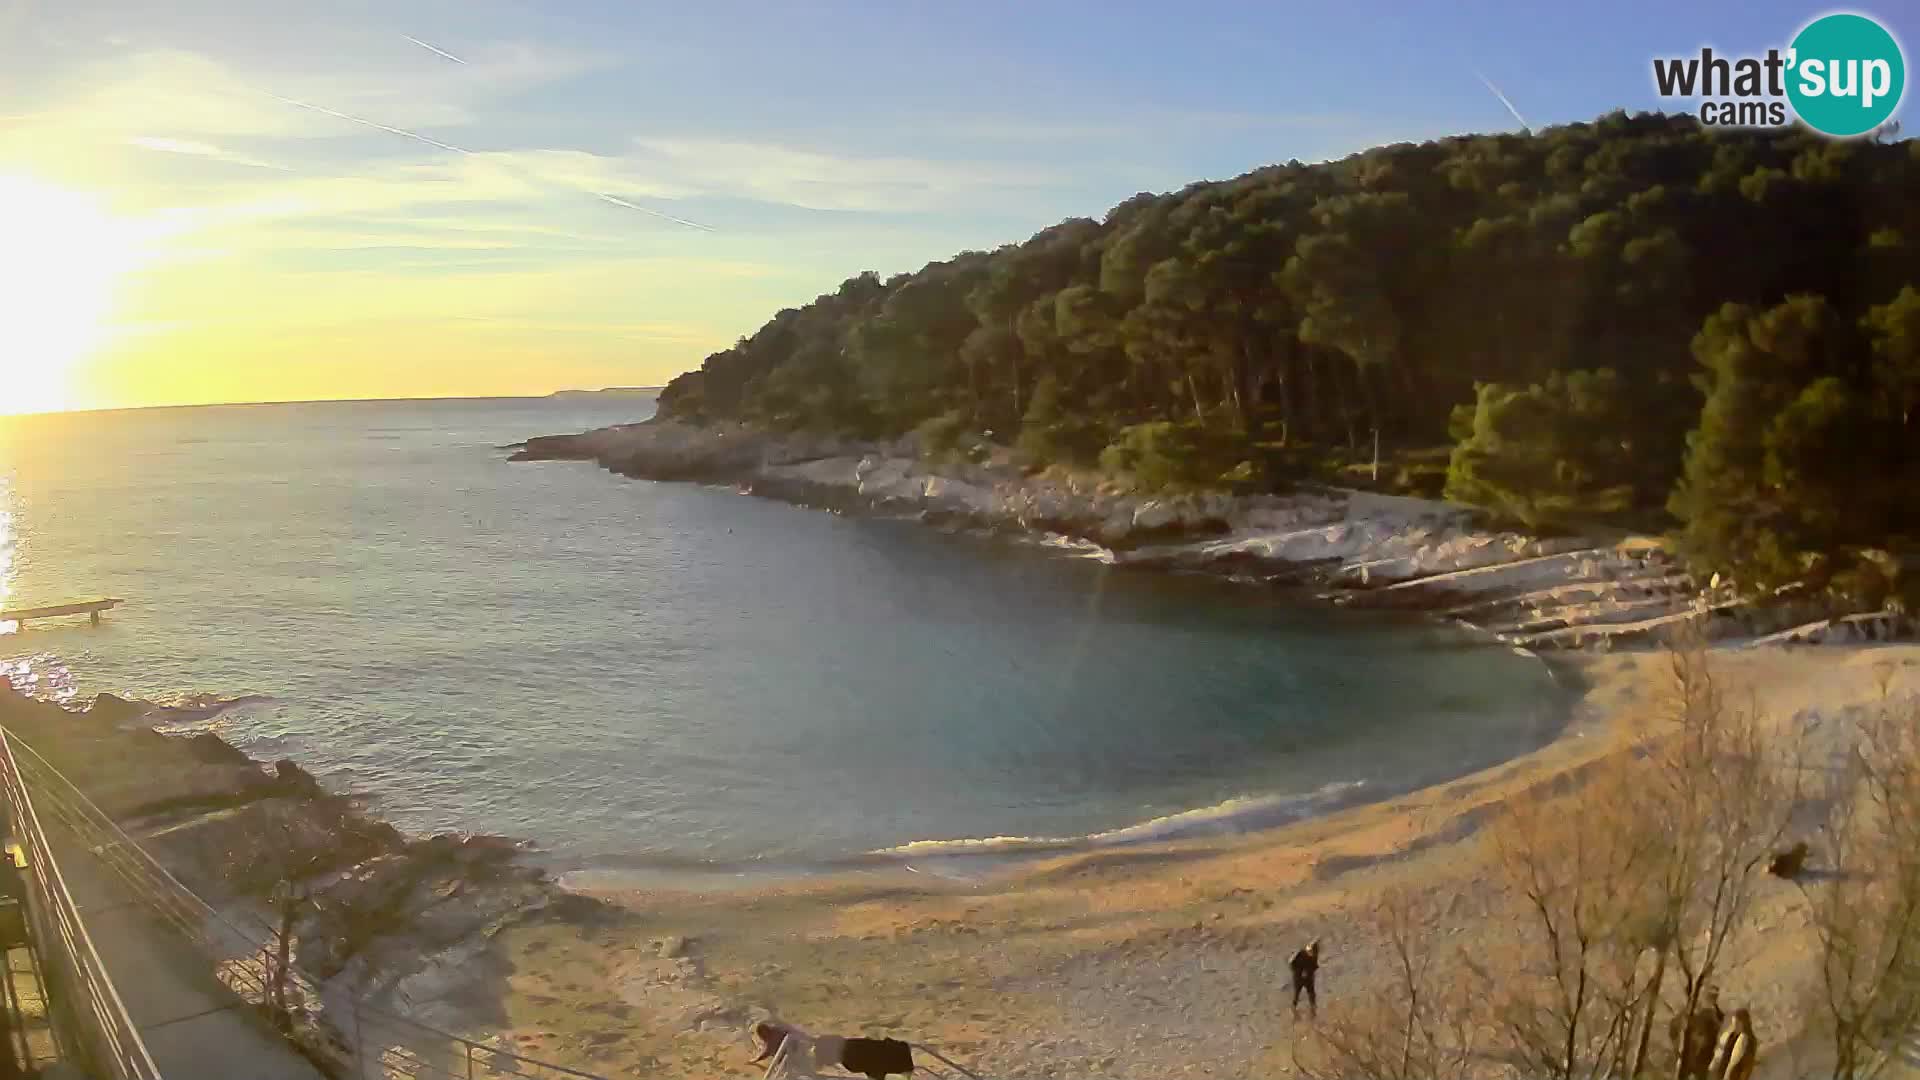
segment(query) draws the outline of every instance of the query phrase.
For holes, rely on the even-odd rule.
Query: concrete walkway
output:
[[[57,826],[49,831],[66,881],[85,926],[130,1015],[165,1079],[175,1080],[324,1080],[323,1074],[251,1008],[213,977],[211,961],[157,918],[86,848]]]

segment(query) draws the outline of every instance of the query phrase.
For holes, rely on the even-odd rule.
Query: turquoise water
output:
[[[0,587],[11,604],[113,594],[129,601],[96,629],[81,619],[0,628],[0,666],[21,686],[53,698],[109,691],[187,708],[157,717],[176,730],[212,728],[259,757],[293,757],[410,829],[458,828],[531,837],[563,864],[599,867],[821,865],[918,842],[992,838],[1127,838],[1252,827],[1467,771],[1543,742],[1559,715],[1550,677],[1537,663],[1423,621],[1335,610],[1245,586],[1117,569],[1042,548],[810,511],[707,487],[626,480],[581,463],[508,464],[501,443],[640,418],[649,404],[496,400],[219,407],[0,419]]]

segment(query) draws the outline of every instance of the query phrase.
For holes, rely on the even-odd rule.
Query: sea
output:
[[[78,707],[102,691],[155,704],[149,720],[170,732],[213,731],[262,760],[293,759],[404,829],[505,834],[529,841],[555,868],[583,875],[711,875],[716,882],[889,863],[958,874],[966,859],[1259,829],[1463,774],[1544,744],[1562,721],[1567,700],[1542,662],[1425,617],[1338,609],[1285,590],[1113,566],[1076,549],[795,507],[709,486],[629,480],[580,462],[509,463],[509,443],[646,418],[648,398],[352,402],[172,408],[0,418],[0,608],[108,596],[126,601],[94,627],[83,617],[0,627],[0,675],[25,692]]]

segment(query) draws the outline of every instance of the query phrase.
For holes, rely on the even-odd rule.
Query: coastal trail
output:
[[[137,1030],[165,1078],[221,1077],[225,1080],[324,1080],[324,1074],[267,1023],[264,1017],[214,976],[209,960],[151,914],[144,899],[137,897],[92,848],[55,820],[48,821],[48,832],[75,903]]]

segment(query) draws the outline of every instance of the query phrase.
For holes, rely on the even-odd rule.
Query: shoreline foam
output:
[[[553,865],[561,886],[592,894],[660,886],[694,892],[709,888],[724,891],[795,884],[821,885],[907,871],[974,881],[1013,876],[1043,860],[1175,843],[1254,837],[1353,809],[1393,800],[1519,760],[1544,749],[1565,736],[1579,699],[1580,683],[1567,669],[1572,665],[1523,650],[1513,650],[1539,663],[1550,679],[1555,693],[1541,704],[1541,716],[1532,736],[1473,764],[1406,775],[1389,782],[1367,777],[1331,781],[1312,791],[1245,793],[1080,835],[1056,836],[1017,835],[923,838],[858,853],[814,859],[786,858],[723,860],[663,853]]]
[[[1517,648],[1510,650],[1541,665],[1554,691],[1541,705],[1541,716],[1532,736],[1473,764],[1407,775],[1388,782],[1364,777],[1331,781],[1309,792],[1249,792],[1080,835],[1056,836],[1015,835],[923,838],[862,852],[818,859],[784,858],[721,860],[664,853],[551,865],[561,886],[593,894],[662,885],[694,891],[707,887],[726,891],[791,883],[826,883],[900,871],[923,872],[914,862],[933,863],[935,870],[969,881],[1017,873],[1039,860],[1170,843],[1251,837],[1432,788],[1527,757],[1562,739],[1572,723],[1582,686],[1569,663]],[[1474,647],[1499,647],[1490,641]]]
[[[1375,797],[1364,780],[1332,782],[1318,791],[1299,795],[1240,795],[1206,806],[1155,816],[1127,825],[1078,836],[1006,836],[921,839],[859,853],[810,861],[778,858],[727,861],[669,854],[652,854],[567,868],[559,872],[561,886],[595,892],[672,881],[695,889],[704,880],[718,887],[737,887],[742,879],[770,885],[785,882],[829,882],[841,876],[857,877],[903,870],[921,873],[916,863],[971,865],[974,878],[1013,870],[1036,859],[1190,839],[1244,835],[1281,827]]]
[[[502,936],[503,962],[518,969],[503,1004],[516,1044],[574,1048],[597,1068],[693,1078],[740,1067],[739,1026],[769,1013],[818,1030],[882,1030],[940,1045],[985,1075],[1086,1076],[1157,1080],[1206,1061],[1216,1076],[1279,1075],[1292,1071],[1284,957],[1308,937],[1326,940],[1321,993],[1338,1000],[1392,987],[1392,953],[1366,931],[1365,914],[1391,892],[1410,893],[1439,913],[1435,929],[1469,950],[1510,949],[1523,929],[1499,917],[1480,829],[1517,795],[1564,786],[1631,745],[1635,732],[1666,691],[1666,658],[1650,651],[1580,659],[1566,677],[1581,692],[1563,732],[1537,751],[1447,782],[1257,834],[1180,840],[1040,857],[1013,873],[984,878],[919,875],[753,884],[721,893],[662,886],[602,892],[636,920],[631,930],[581,936],[557,927],[531,927]],[[1884,670],[1897,694],[1920,688],[1920,646],[1715,650],[1710,657],[1725,686],[1749,692],[1781,732],[1815,712],[1832,713],[1877,699]],[[1767,946],[1731,961],[1724,982],[1741,987],[1769,1046],[1786,1043],[1794,994],[1808,970],[1793,885],[1768,889],[1756,912]],[[595,1042],[611,1029],[591,1010],[608,999],[645,1006],[618,1026],[620,1041],[604,1048]]]
[[[1453,779],[1397,793],[1347,786],[1295,796],[1233,800],[1090,835],[1069,851],[1044,849],[1049,837],[921,842],[872,853],[869,872],[784,879],[746,875],[730,889],[666,878],[637,887],[604,880],[579,891],[620,905],[617,917],[530,919],[510,912],[461,947],[482,959],[462,989],[439,985],[440,975],[411,982],[442,1024],[498,1033],[503,1046],[605,1072],[653,1063],[649,1075],[693,1077],[735,1064],[733,1034],[748,1017],[771,1011],[824,1028],[875,1023],[956,1049],[970,1062],[1007,1074],[1075,1062],[1072,1071],[1124,1077],[1165,1076],[1166,1055],[1217,1043],[1223,1022],[1261,1033],[1221,1060],[1226,1072],[1267,1070],[1285,1055],[1285,1021],[1272,972],[1290,941],[1324,934],[1337,945],[1327,970],[1329,993],[1356,994],[1382,975],[1351,920],[1388,887],[1452,896],[1459,932],[1496,943],[1508,928],[1472,922],[1480,894],[1476,829],[1516,793],[1560,782],[1624,746],[1629,722],[1658,689],[1659,655],[1625,654],[1565,663],[1557,678],[1580,693],[1545,746]],[[1896,691],[1920,685],[1920,647],[1719,650],[1713,658],[1786,725],[1803,713],[1871,699],[1880,669],[1893,670]],[[91,714],[63,712],[90,743],[151,763],[138,704]],[[1047,1034],[1109,1016],[1147,1029],[1152,1038],[1117,1050],[1044,1043]],[[1212,828],[1241,816],[1304,810],[1313,816],[1252,831]],[[971,872],[967,849],[1025,849],[994,873]],[[609,1044],[601,1019],[622,1002],[643,1007],[616,1024],[621,1041]],[[157,792],[180,782],[180,773],[147,776],[144,791]],[[196,740],[174,737],[153,745],[186,755]],[[1134,999],[1145,993],[1162,1004],[1144,1012]]]

